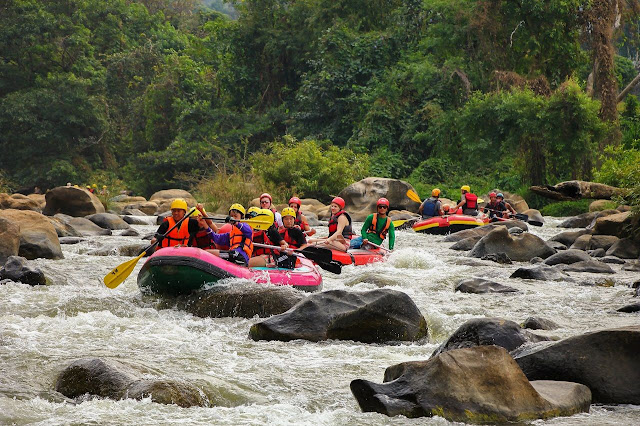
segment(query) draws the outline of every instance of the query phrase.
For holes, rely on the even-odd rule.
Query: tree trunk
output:
[[[623,101],[627,94],[639,83],[640,83],[640,72],[620,93],[617,97],[617,101],[618,103]]]
[[[592,7],[591,22],[593,27],[592,38],[594,57],[594,88],[596,96],[601,100],[600,118],[606,121],[613,122],[617,121],[617,83],[614,71],[614,58],[615,52],[613,43],[614,27],[618,10],[617,5],[617,0],[594,0]]]

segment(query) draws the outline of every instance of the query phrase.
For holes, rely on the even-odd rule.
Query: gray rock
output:
[[[508,229],[509,234],[514,235],[519,235],[523,233],[524,232],[521,228],[515,227],[513,227]]]
[[[208,405],[208,403],[199,389],[192,385],[183,381],[167,380],[155,380],[141,379],[132,383],[126,388],[125,392],[128,398],[140,400],[150,396],[152,401],[156,403],[177,405],[184,408],[193,407],[203,407]]]
[[[80,237],[83,235],[70,225],[66,223],[55,217],[47,216],[47,218],[53,226],[55,230],[58,237]]]
[[[627,313],[631,313],[640,312],[640,303],[633,303],[617,309],[617,312]]]
[[[62,222],[72,227],[82,235],[80,236],[90,236],[111,235],[112,231],[109,229],[104,229],[100,227],[91,221],[83,217],[74,217],[62,214],[56,214],[54,217],[58,219]]]
[[[558,241],[552,241],[550,240],[546,242],[548,246],[556,250],[556,251],[567,250],[567,246]]]
[[[467,251],[472,249],[475,245],[482,237],[478,235],[472,237],[466,238],[455,243],[451,246],[449,248],[453,250],[463,251]]]
[[[124,221],[117,215],[112,214],[108,213],[100,213],[98,214],[90,215],[85,218],[88,219],[97,225],[104,229],[117,230],[129,229],[130,228],[129,224]]]
[[[33,286],[38,285],[46,285],[46,278],[44,274],[40,269],[29,266],[27,261],[24,257],[16,256],[10,256],[7,260],[2,268],[0,268],[0,279],[8,279],[15,282],[19,282]]]
[[[130,225],[148,225],[150,224],[148,220],[145,220],[145,218],[134,216],[126,216],[126,215],[122,217],[123,221]]]
[[[544,259],[543,259],[539,257],[535,257],[530,260],[531,265],[532,264],[535,264],[544,263]]]
[[[568,231],[562,232],[549,239],[549,241],[555,241],[563,244],[568,247],[572,245],[578,237],[591,233],[591,230],[584,229],[577,231]]]
[[[561,265],[562,270],[570,272],[584,272],[597,273],[614,274],[615,272],[607,264],[592,260],[587,261],[582,261],[578,262],[568,265]]]
[[[77,237],[60,237],[59,240],[60,244],[76,244],[86,240],[84,239],[86,238]]]
[[[544,263],[551,266],[558,264],[570,264],[582,261],[590,261],[591,259],[589,255],[583,251],[574,249],[569,249],[555,254],[547,258]]]
[[[558,329],[559,325],[552,321],[544,318],[534,316],[532,317],[528,317],[524,322],[522,326],[523,328],[530,329],[539,330],[537,329],[546,330],[551,330]]]
[[[484,279],[475,277],[462,280],[456,285],[455,291],[459,291],[463,293],[473,293],[477,294],[490,293],[502,293],[517,292],[517,289]]]
[[[534,257],[538,257],[547,258],[556,252],[541,239],[533,234],[527,233],[517,236],[510,235],[506,227],[500,226],[483,237],[474,247],[470,253],[470,257],[482,257],[488,254],[504,252],[511,259],[515,261],[528,261]]]
[[[589,234],[585,234],[577,238],[574,242],[570,247],[570,249],[576,250],[580,250],[585,251],[589,248],[589,244],[592,237],[593,236]]]
[[[604,257],[606,253],[605,249],[601,248],[598,248],[594,250],[588,250],[587,252],[589,256],[596,258],[600,258]]]
[[[626,261],[615,256],[606,256],[604,257],[599,259],[599,261],[606,263],[613,264],[624,264],[627,262]]]
[[[530,279],[548,281],[573,281],[567,274],[560,270],[551,266],[543,264],[539,264],[532,267],[522,267],[513,272],[510,278],[515,278]]]
[[[42,213],[48,216],[53,216],[60,213],[76,217],[82,217],[98,213],[105,213],[104,207],[98,198],[92,193],[84,189],[72,187],[57,187],[50,190],[45,193],[46,205]]]
[[[587,212],[589,213],[584,213],[577,216],[566,219],[557,226],[563,228],[585,228],[590,225],[598,213],[599,212]]]
[[[481,260],[487,260],[492,261],[496,263],[503,264],[512,264],[512,262],[508,255],[505,253],[501,252],[499,253],[494,253],[488,254],[482,257]]]
[[[135,208],[131,209],[123,209],[123,211],[121,213],[122,215],[127,216],[147,216],[147,214],[140,210]]]
[[[628,263],[622,267],[622,270],[629,271],[640,271],[640,261],[633,261]]]
[[[456,242],[471,237],[483,237],[498,227],[503,226],[509,229],[518,228],[524,231],[528,231],[528,225],[524,222],[517,220],[506,221],[497,223],[489,224],[471,229],[464,230],[447,235],[443,240],[446,242]]]
[[[140,235],[139,232],[134,229],[132,229],[131,228],[123,231],[120,235],[123,236],[138,236]]]
[[[616,242],[607,250],[606,255],[609,256],[614,256],[625,259],[637,259],[640,255],[640,244],[633,240],[628,238],[622,238]]]

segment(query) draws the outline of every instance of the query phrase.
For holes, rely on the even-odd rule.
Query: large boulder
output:
[[[610,199],[616,196],[625,195],[626,190],[599,183],[575,180],[558,183],[554,186],[547,185],[541,186],[531,186],[529,189],[533,192],[555,200],[566,201],[578,200],[583,198],[594,199]]]
[[[457,242],[469,238],[483,237],[498,227],[503,226],[510,230],[517,228],[523,231],[528,231],[528,226],[525,222],[518,220],[510,220],[497,223],[490,224],[460,231],[448,235],[442,240],[446,242]]]
[[[32,210],[34,211],[41,212],[41,208],[40,203],[33,199],[29,197],[22,194],[14,194],[10,195],[6,193],[0,193],[0,209]]]
[[[512,321],[499,318],[474,318],[466,322],[462,325],[439,347],[433,352],[432,357],[451,350],[479,346],[486,346],[493,345],[500,346],[510,351],[526,343],[533,343],[548,340],[546,337],[536,335],[524,329],[518,324]]]
[[[478,423],[493,423],[520,422],[539,418],[544,419],[555,416],[566,416],[581,412],[588,412],[591,401],[591,393],[587,387],[576,383],[547,381],[529,382],[523,372],[504,349],[496,346],[485,346],[451,351],[425,361],[410,361],[386,368],[383,384],[377,384],[366,380],[358,379],[351,382],[350,388],[361,409],[366,412],[377,412],[390,416],[403,415],[410,418],[426,416],[440,416],[451,421]]]
[[[568,338],[552,344],[524,348],[513,356],[529,380],[561,380],[581,383],[589,387],[593,395],[593,401],[597,403],[640,404],[640,325],[592,332]]]
[[[544,262],[547,265],[566,264],[570,264],[581,261],[588,261],[592,258],[585,252],[581,250],[572,249],[568,249],[557,253],[547,258]]]
[[[20,245],[18,254],[28,259],[44,258],[53,259],[62,259],[63,257],[56,230],[45,216],[34,211],[9,209],[7,210],[0,210],[0,216],[20,226]]]
[[[558,225],[558,227],[567,228],[592,228],[598,218],[620,213],[616,210],[611,209],[595,212],[584,213],[577,216],[568,218]]]
[[[406,194],[408,190],[415,190],[408,182],[395,179],[373,177],[369,177],[352,184],[340,192],[339,196],[345,200],[346,204],[345,208],[354,221],[364,221],[368,215],[376,211],[376,202],[380,197],[384,197],[388,199],[390,203],[390,209],[400,210],[417,211],[420,204],[408,198]]]
[[[619,240],[619,238],[615,236],[607,235],[594,235],[586,234],[577,238],[571,246],[571,249],[583,250],[587,251],[588,250],[604,249],[605,251],[610,248],[613,244]]]
[[[82,217],[93,214],[106,212],[103,205],[96,195],[84,189],[63,186],[54,188],[48,191],[45,196],[46,200],[46,204],[42,214],[49,216],[53,216],[60,213],[76,217]]]
[[[568,247],[569,247],[574,243],[577,238],[583,235],[592,233],[590,232],[592,231],[587,229],[583,229],[578,231],[568,231],[562,232],[550,238],[549,241],[556,241],[561,243]]]
[[[114,214],[108,213],[100,213],[98,214],[90,215],[86,217],[86,218],[100,227],[106,229],[115,230],[130,229],[129,224],[123,220],[120,216]]]
[[[14,222],[7,218],[0,216],[0,263],[4,263],[7,258],[11,256],[17,256],[19,252],[20,240],[20,227],[18,223]]]
[[[597,218],[593,232],[594,235],[614,235],[622,238],[628,236],[628,226],[631,225],[632,218],[630,210],[627,212],[619,213]]]
[[[622,238],[613,244],[606,252],[606,256],[615,256],[619,258],[626,259],[637,259],[640,255],[640,243],[631,239],[627,238]]]
[[[505,293],[518,292],[517,289],[488,280],[481,278],[474,277],[461,280],[455,287],[455,291],[459,291],[463,293],[473,293],[477,294],[490,293]]]
[[[250,337],[255,340],[275,340],[288,341],[298,339],[317,341],[331,339],[360,341],[366,343],[380,343],[394,341],[415,341],[427,337],[427,325],[425,319],[409,296],[399,291],[388,289],[378,289],[364,292],[349,292],[342,290],[335,290],[314,294],[305,299],[283,314],[271,317],[252,326],[250,330]]]
[[[147,215],[154,215],[159,209],[158,203],[151,201],[141,201],[143,202],[129,203],[124,206],[123,210],[139,210]]]
[[[58,217],[52,216],[46,216],[47,218],[53,226],[59,238],[68,237],[81,237],[82,235],[80,232],[67,223],[63,221]],[[72,216],[67,216],[70,218]]]
[[[156,213],[162,213],[170,210],[170,206],[174,199],[179,198],[184,199],[189,207],[195,207],[196,201],[194,197],[187,191],[180,189],[169,189],[165,190],[162,190],[155,193],[150,197],[149,201],[156,203],[158,207]],[[139,207],[135,208],[145,211]]]
[[[58,220],[62,223],[76,230],[80,235],[78,236],[89,236],[112,235],[112,231],[110,229],[106,229],[102,228],[91,221],[83,217],[74,217],[67,215],[61,214],[57,214],[53,217]]]
[[[499,226],[486,235],[474,246],[469,255],[472,257],[482,257],[488,254],[504,252],[508,257],[514,261],[528,261],[534,257],[546,258],[555,253],[555,250],[548,246],[541,238],[529,233],[524,233],[520,235],[511,235],[506,227]]]
[[[13,281],[31,285],[46,285],[46,278],[43,272],[38,268],[32,267],[28,265],[27,261],[24,257],[16,256],[10,256],[0,271],[0,279],[9,279]]]
[[[256,316],[265,317],[281,314],[287,311],[303,299],[304,295],[300,292],[288,286],[276,286],[252,283],[240,284],[236,283],[232,285],[215,285],[210,289],[197,291],[179,298],[179,303],[187,311],[198,317],[235,317],[252,318]]]
[[[568,274],[552,266],[541,264],[536,264],[535,266],[529,267],[520,267],[511,274],[510,278],[517,278],[538,280],[547,281],[572,281]]]

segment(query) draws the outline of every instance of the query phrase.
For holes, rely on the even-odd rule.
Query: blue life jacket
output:
[[[423,218],[426,217],[431,217],[438,216],[439,212],[436,207],[439,201],[438,199],[434,199],[428,198],[424,203],[422,214]]]

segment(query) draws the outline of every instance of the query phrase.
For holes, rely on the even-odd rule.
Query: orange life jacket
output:
[[[296,249],[300,247],[295,239],[290,236],[289,233],[290,228],[283,228],[279,230],[279,232],[283,238],[288,244],[292,249]]]
[[[372,222],[366,232],[376,234],[383,240],[386,238],[391,221],[387,216],[386,220],[387,219],[384,227],[382,231],[378,232],[377,231],[377,220],[378,214],[374,212]]]
[[[178,245],[187,245],[189,238],[188,225],[189,219],[185,217],[185,219],[180,226],[175,228],[163,238],[159,245],[161,247],[172,247]],[[169,229],[175,226],[176,222],[171,216],[164,219],[169,225]]]
[[[241,247],[244,252],[251,258],[253,250],[253,242],[251,238],[247,238],[237,226],[233,226],[229,232],[230,246],[230,250],[233,250],[237,248]]]

